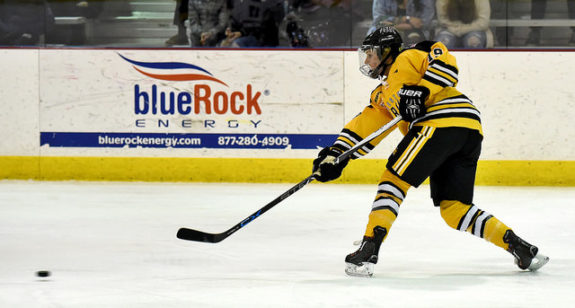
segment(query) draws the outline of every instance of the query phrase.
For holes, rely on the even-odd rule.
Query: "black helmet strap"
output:
[[[378,55],[381,60],[380,64],[374,69],[370,75],[370,77],[375,79],[376,78],[380,77],[385,71],[387,65],[386,63],[388,59],[392,56],[393,52],[390,47],[388,47],[383,49],[379,48],[378,47],[378,52],[377,50]]]

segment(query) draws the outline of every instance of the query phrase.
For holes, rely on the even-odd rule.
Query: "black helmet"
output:
[[[398,31],[394,27],[386,26],[377,29],[366,37],[358,50],[360,62],[360,71],[365,75],[374,79],[380,77],[383,73],[387,64],[385,64],[388,58],[395,59],[402,49],[402,39]],[[366,55],[367,51],[375,52],[381,62],[377,67],[373,69],[365,63]]]

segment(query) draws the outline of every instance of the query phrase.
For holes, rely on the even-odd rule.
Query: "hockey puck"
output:
[[[50,271],[42,270],[36,272],[36,276],[41,277],[43,278],[48,277],[51,275]]]

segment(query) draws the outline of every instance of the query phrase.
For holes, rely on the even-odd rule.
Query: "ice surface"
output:
[[[493,214],[550,257],[551,261],[537,273],[522,272],[515,266],[511,255],[491,243],[448,228],[430,201],[427,185],[411,190],[390,233],[380,252],[380,259],[372,279],[348,277],[344,273],[344,256],[358,248],[351,243],[362,237],[376,185],[346,185],[310,184],[222,242],[215,244],[182,241],[175,237],[178,228],[183,226],[210,232],[223,232],[288,189],[292,184],[111,183],[0,181],[0,307],[572,307],[575,300],[575,188],[480,187],[476,189],[475,205]],[[51,270],[52,276],[44,280],[35,276],[37,270]]]

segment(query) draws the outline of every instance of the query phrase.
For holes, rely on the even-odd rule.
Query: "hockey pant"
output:
[[[418,187],[426,178],[430,178],[431,196],[435,204],[440,210],[441,216],[449,226],[460,231],[468,232],[507,250],[508,244],[503,242],[503,236],[509,228],[495,217],[472,204],[476,168],[481,146],[482,137],[477,131],[464,128],[450,128],[414,127],[404,138],[390,157],[386,169],[381,177],[364,236],[373,237],[373,227],[380,226],[387,229],[387,236],[393,223],[397,217],[401,205],[406,196],[407,192],[411,186]]]

